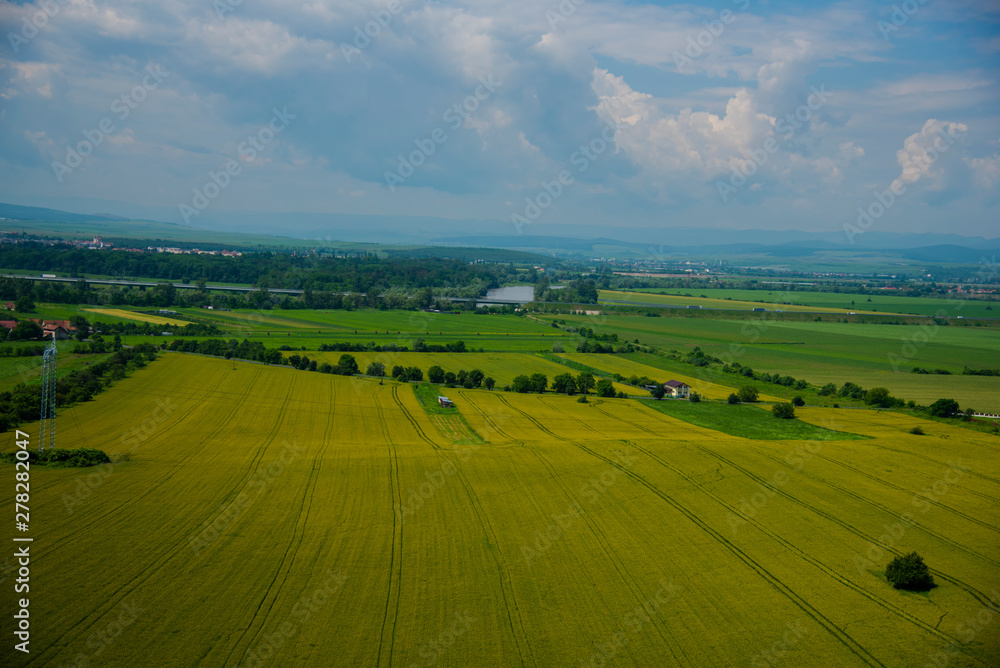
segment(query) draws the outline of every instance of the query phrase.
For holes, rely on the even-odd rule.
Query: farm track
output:
[[[709,525],[646,479],[630,470],[624,470],[625,474],[646,488],[688,519],[698,528],[719,543],[770,584],[776,590],[788,599],[808,616],[822,626],[853,654],[866,664],[881,666],[886,665],[879,661],[845,631],[830,620],[743,550],[738,547]],[[574,446],[607,463],[613,465],[613,461],[582,444],[573,443]]]
[[[188,546],[186,542],[174,539],[184,531],[178,530],[173,530],[169,544],[175,545],[158,557],[147,567],[122,584],[102,603],[97,606],[92,613],[87,616],[88,622],[80,629],[72,629],[76,632],[86,632],[103,619],[106,614],[113,610],[131,593],[141,584],[147,581],[168,563],[178,556],[184,548]],[[178,464],[169,475],[156,486],[160,487],[167,483],[183,466]],[[67,629],[52,641],[51,647],[55,647],[66,636]],[[237,413],[233,411],[227,421],[232,420]],[[184,460],[189,460],[198,454],[194,452]],[[220,423],[215,431],[221,430],[225,425]],[[249,395],[250,383],[245,387]],[[151,489],[144,497],[150,494],[156,489]]]
[[[956,639],[883,599],[875,595],[841,575],[825,564],[807,554],[797,546],[759,522],[752,516],[746,514],[679,468],[675,467],[659,456],[637,444],[633,443],[634,447],[665,468],[671,471],[696,487],[730,512],[737,515],[776,542],[780,544],[803,560],[817,568],[830,578],[849,588],[880,606],[926,631],[934,634],[946,641],[954,642]],[[870,540],[864,533],[824,512],[776,488],[768,486],[780,493],[786,498],[835,523],[854,534]],[[693,446],[732,466],[751,479],[761,480],[744,468],[736,465],[706,448],[693,443]]]

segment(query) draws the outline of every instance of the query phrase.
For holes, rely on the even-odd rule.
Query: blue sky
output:
[[[440,2],[413,0],[334,1],[214,0],[50,0],[0,6],[0,201],[58,208],[69,202],[123,202],[159,208],[162,218],[199,225],[224,211],[299,212],[428,216],[485,221],[470,233],[511,234],[537,223],[615,227],[716,227],[836,231],[858,223],[859,209],[875,213],[870,229],[997,236],[1000,175],[1000,11],[993,1],[821,2],[720,1],[703,5],[589,0]]]

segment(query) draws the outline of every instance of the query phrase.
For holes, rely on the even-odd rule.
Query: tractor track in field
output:
[[[266,626],[269,618],[280,593],[285,587],[289,573],[292,569],[305,536],[323,459],[332,439],[324,438],[323,445],[314,457],[308,478],[293,528],[292,535],[272,580],[245,631],[233,646],[223,662],[223,665],[228,665],[229,661],[253,626],[258,616],[263,609],[264,602],[270,597],[270,602],[263,614],[257,631],[247,644],[247,651],[258,641]],[[327,434],[332,434],[333,420],[336,403],[331,401],[327,421]],[[253,470],[255,474],[263,455],[262,451],[255,459]],[[281,576],[281,582],[275,590],[275,584],[287,560],[288,564]],[[276,593],[271,596],[272,589]]]
[[[744,518],[747,523],[752,525],[776,542],[823,572],[829,577],[896,615],[948,642],[956,642],[955,639],[929,624],[861,587],[803,551],[777,533],[769,529],[752,517],[744,514],[735,506],[682,470],[674,466],[658,455],[635,443],[631,445],[665,468],[671,471],[699,489],[703,493],[734,514]],[[831,515],[800,500],[773,486],[767,484],[751,472],[709,449],[691,442],[693,447],[730,466],[749,478],[760,482],[789,500],[838,525],[861,538],[874,542],[872,538],[856,528],[841,521]],[[985,605],[987,597],[966,583],[947,578]],[[622,421],[631,422],[624,418],[619,417]],[[983,598],[978,597],[974,592],[978,592]]]
[[[437,451],[443,450],[438,444],[428,437],[418,422],[403,404],[398,395],[398,386],[391,386],[391,397],[397,406],[399,411],[409,422],[419,437],[431,446],[431,448]]]
[[[532,417],[525,412],[512,406],[506,398],[498,395],[500,402],[513,411],[520,414],[528,420],[532,424],[545,433],[559,440],[565,440],[545,427],[536,419]]]
[[[402,577],[403,523],[396,509],[402,506],[403,496],[400,479],[398,452],[386,428],[384,412],[378,402],[373,401],[388,446],[389,456],[390,489],[392,497],[390,509],[393,529],[390,558],[389,579],[386,595],[384,614],[380,634],[376,666],[382,665],[382,653],[387,652],[387,665],[391,666],[400,606]],[[388,642],[386,636],[390,613],[393,621],[388,631]],[[393,592],[395,588],[395,602],[393,605]]]
[[[865,663],[869,665],[885,666],[866,649],[846,632],[825,616],[752,557],[702,520],[694,513],[665,493],[645,478],[630,470],[623,469],[624,473],[656,495],[723,546],[808,616],[825,629],[849,651]],[[613,465],[614,461],[579,443],[571,443],[575,446],[599,459]]]
[[[98,516],[89,516],[87,520],[71,522],[74,529],[52,543],[48,545],[49,549],[39,554],[40,558],[62,546],[66,542],[71,540],[79,534],[87,532],[93,527],[102,524],[105,519],[134,504],[153,493],[176,473],[185,467],[190,459],[197,455],[197,451],[193,451],[173,468],[167,476],[158,480],[156,485],[152,486],[135,496],[131,497],[109,510]],[[191,402],[191,408],[180,417],[179,421],[183,421],[187,416],[191,415],[198,406],[198,402]],[[222,426],[212,432],[217,432]]]
[[[939,464],[942,468],[950,466],[950,463],[942,462],[926,455],[910,451],[902,451],[875,443],[867,443],[865,444],[891,453],[895,455],[903,454],[913,456],[935,464]],[[961,469],[968,474],[980,478],[998,485],[1000,485],[1000,479],[995,478],[984,474],[969,470]],[[973,493],[978,493],[971,490],[967,490]],[[996,500],[995,498],[990,500]]]
[[[488,416],[484,410],[474,401],[470,399],[467,394],[460,392],[460,395],[467,400],[468,404],[483,418],[485,422],[490,428],[510,441],[514,443],[524,443],[521,440],[513,438],[512,436],[495,425],[495,420]]]
[[[856,493],[849,489],[828,480],[806,473],[803,469],[795,472],[817,483],[827,486],[870,506],[876,508],[885,513],[895,520],[899,519],[899,513],[873,500]],[[1000,561],[996,560],[978,552],[972,550],[960,543],[940,534],[926,526],[921,524],[913,524],[917,529],[974,557],[982,559],[1000,567]],[[766,457],[777,463],[788,466],[783,459],[773,455],[762,453]]]
[[[641,606],[645,604],[648,599],[644,600],[638,592],[640,588],[639,584],[626,568],[618,554],[611,547],[610,542],[605,534],[585,510],[581,515],[591,532],[614,567],[621,581],[625,584],[634,600]],[[572,503],[575,499],[561,482],[561,478],[547,458],[534,448],[529,448],[530,452],[545,466],[565,498]],[[681,666],[681,663],[659,624],[654,623],[653,626],[676,662]]]
[[[107,597],[105,602],[97,607],[105,609],[98,614],[91,613],[85,617],[90,622],[73,629],[83,635],[97,623],[140,585],[150,579],[168,563],[178,556],[184,548],[188,547],[188,541],[178,540],[173,548],[169,549],[144,568],[139,571]],[[211,436],[215,434],[231,421],[238,411],[230,411],[230,417],[211,432]],[[166,482],[182,467],[178,465],[170,475],[164,478],[152,489],[150,493]],[[277,425],[261,447],[265,448],[270,443],[277,428]],[[61,639],[67,635],[68,631],[63,633],[48,646],[55,647]],[[249,394],[252,383],[248,383],[245,387],[244,397]],[[178,536],[184,532],[180,529],[174,531],[171,537]],[[284,407],[290,400],[290,393],[285,400]]]
[[[870,474],[854,466],[828,457],[817,453],[810,453],[814,456],[847,469],[858,475],[869,479],[877,483],[903,492],[907,494],[914,494],[912,491],[878,477]],[[937,501],[932,500],[925,498],[928,503],[960,517],[974,523],[996,532],[1000,533],[1000,528],[977,519],[958,510]]]
[[[533,653],[517,601],[508,564],[501,554],[496,533],[483,508],[481,501],[462,470],[456,467],[456,476],[463,485],[477,519],[484,534],[493,548],[489,552],[497,569],[501,593],[508,621],[508,625],[522,666],[526,666],[525,651],[530,659],[530,665],[538,665]],[[522,650],[522,640],[524,645]]]

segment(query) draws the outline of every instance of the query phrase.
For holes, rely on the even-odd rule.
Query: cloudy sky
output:
[[[226,211],[382,214],[489,220],[472,233],[511,234],[545,223],[632,227],[698,227],[833,230],[857,223],[860,207],[882,231],[949,232],[996,237],[1000,218],[1000,5],[992,0],[908,0],[894,3],[720,0],[699,5],[658,2],[578,0],[372,1],[308,0],[39,0],[0,4],[0,201],[58,208],[69,202],[128,203],[159,207],[163,218],[199,225]]]

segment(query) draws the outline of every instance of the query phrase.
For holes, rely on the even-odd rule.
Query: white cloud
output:
[[[725,114],[721,116],[708,112],[686,108],[675,114],[663,113],[653,96],[632,90],[622,78],[598,68],[594,72],[592,86],[599,99],[597,112],[602,120],[619,126],[616,144],[636,165],[659,174],[699,172],[704,178],[726,172],[743,161],[742,152],[758,148],[771,135],[775,119],[758,111],[752,93],[744,88],[727,101]]]
[[[945,172],[938,158],[950,149],[959,136],[967,132],[968,128],[965,124],[928,119],[920,131],[909,136],[904,142],[903,148],[897,151],[897,161],[902,169],[901,175],[894,180],[893,186],[913,184],[923,179],[930,179],[934,188]]]
[[[992,190],[1000,185],[1000,155],[996,154],[983,158],[966,158],[965,162],[973,172],[977,184],[988,190]]]

